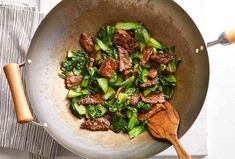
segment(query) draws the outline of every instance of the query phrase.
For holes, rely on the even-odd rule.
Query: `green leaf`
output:
[[[81,115],[86,115],[87,111],[86,113],[86,107],[83,105],[76,105],[76,109],[79,114],[79,115],[83,116]]]
[[[132,95],[137,92],[138,89],[134,87],[128,87],[127,89],[126,87],[125,93],[129,95]]]
[[[106,78],[99,78],[97,79],[99,87],[103,90],[104,94],[105,93],[107,92],[109,87],[108,84],[108,79]]]
[[[98,70],[97,67],[90,67],[88,70],[89,75],[92,77],[96,74],[97,70]]]
[[[77,92],[73,90],[69,90],[68,94],[67,95],[68,98],[72,98],[77,97],[82,95],[82,93],[81,92]]]
[[[129,131],[133,129],[136,125],[138,123],[137,114],[135,114],[137,113],[133,114],[129,120],[128,125],[128,129]]]
[[[163,92],[165,96],[166,99],[169,100],[172,98],[173,94],[173,88],[169,86],[165,86],[164,88],[163,86]]]
[[[113,72],[112,76],[109,80],[109,83],[112,84],[113,84],[117,81],[118,77],[118,76],[116,72]]]
[[[107,109],[100,104],[96,105],[98,106],[91,105],[87,106],[87,110],[86,108],[88,115],[92,118],[97,118],[101,117],[106,113]]]
[[[159,42],[153,38],[150,38],[147,44],[148,46],[158,49],[162,49],[162,45],[159,43],[161,42]]]
[[[167,64],[168,70],[171,74],[172,73],[176,71],[176,61],[174,60],[172,61],[171,61]]]
[[[145,44],[149,41],[150,37],[150,35],[148,31],[146,31],[148,30],[143,27],[140,28],[135,30],[135,38],[140,42],[144,44]]]
[[[144,97],[145,96],[149,95],[152,91],[152,89],[150,88],[145,89],[143,92]]]
[[[63,73],[58,73],[58,76],[63,79],[66,79],[66,75]]]
[[[124,103],[126,100],[128,96],[128,94],[124,93],[119,93],[118,97],[118,101],[121,101],[119,102]]]
[[[136,107],[137,110],[141,112],[146,112],[150,110],[151,108],[151,104],[147,104],[141,101],[139,101]]]
[[[145,127],[144,125],[142,125],[134,127],[131,131],[128,132],[128,134],[130,138],[131,139],[132,139],[137,136],[141,134],[143,131],[144,133]]]
[[[118,59],[118,54],[117,50],[113,47],[110,47],[108,46],[98,38],[97,39],[96,37],[95,42],[107,55],[108,56],[111,58]]]
[[[115,114],[111,116],[111,124],[110,129],[113,130],[113,131],[118,133],[118,132],[122,131],[126,132],[127,130],[127,122],[121,115]]]
[[[90,80],[90,76],[86,75],[87,76],[84,76],[80,85],[82,85],[80,86],[86,88],[88,85]]]
[[[115,92],[113,88],[111,87],[109,87],[107,92],[105,93],[104,98],[106,101],[108,99],[115,94]]]
[[[131,84],[133,84],[135,80],[135,76],[134,75],[130,77],[126,80],[118,84],[116,82],[115,86],[124,86],[129,87],[133,85]]]
[[[108,46],[112,46],[113,45],[112,43],[115,31],[115,27],[110,25],[106,25],[102,26],[100,31],[98,35],[98,36],[101,40],[102,41]]]
[[[175,86],[176,85],[176,81],[177,81],[175,76],[171,74],[165,77],[165,81],[169,83],[171,86]]]
[[[138,80],[142,83],[147,82],[148,78],[147,77],[149,73],[148,69],[146,68],[139,67],[138,72]]]
[[[138,29],[142,27],[142,24],[137,22],[120,22],[118,23],[114,26],[118,29],[129,30],[133,30]]]

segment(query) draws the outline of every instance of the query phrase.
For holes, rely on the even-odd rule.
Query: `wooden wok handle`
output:
[[[187,153],[179,141],[177,136],[174,134],[172,134],[168,136],[168,140],[172,143],[178,155],[179,159],[192,159],[190,155]]]
[[[235,42],[235,28],[233,29],[227,30],[223,33],[225,33],[226,40],[227,39],[229,44],[231,44]]]
[[[6,64],[3,68],[10,88],[13,99],[15,109],[17,120],[20,123],[24,123],[31,122],[33,119],[31,112],[28,105],[24,90],[20,73],[20,65],[18,64],[12,63],[14,64]]]

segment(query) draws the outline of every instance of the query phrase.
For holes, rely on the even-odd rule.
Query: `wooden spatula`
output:
[[[165,106],[165,110],[162,110],[152,117],[150,119],[147,124],[148,127],[150,131],[153,136],[159,139],[163,139],[167,140],[172,143],[180,159],[192,159],[187,153],[182,146],[179,141],[177,135],[177,130],[179,125],[179,121],[180,119],[178,114],[176,111],[169,102],[166,101],[164,105]]]

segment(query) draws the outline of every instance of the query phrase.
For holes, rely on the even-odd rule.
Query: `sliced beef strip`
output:
[[[135,94],[131,96],[129,102],[130,100],[130,105],[135,106],[137,105],[140,99],[140,94],[139,93],[135,93]]]
[[[120,46],[124,48],[126,50],[131,53],[137,51],[140,47],[139,41],[138,43],[132,36],[131,37],[132,33],[129,34],[127,31],[120,29],[119,29],[115,32],[114,39],[114,43],[116,47]]]
[[[142,52],[143,56],[140,62],[140,65],[144,66],[148,61],[153,52],[153,48],[149,47],[145,47],[147,48],[144,48]]]
[[[153,68],[150,68],[148,76],[149,78],[153,79],[157,77],[157,70],[156,69],[152,67]]]
[[[132,75],[133,75],[133,70],[131,69],[127,69],[129,70],[125,70],[124,73],[124,78],[127,79]]]
[[[99,117],[101,118],[91,119],[90,119],[86,121],[81,124],[81,128],[93,131],[108,131],[110,126],[110,122],[107,118],[103,117]]]
[[[119,71],[123,72],[124,71],[129,70],[133,67],[132,66],[129,56],[128,51],[123,48],[119,46],[116,48],[118,49],[119,57]]]
[[[89,57],[89,61],[87,65],[87,68],[89,68],[93,66],[95,62],[95,57],[93,53],[92,56]]]
[[[118,62],[114,59],[110,58],[108,58],[104,60],[101,65],[98,71],[98,73],[102,76],[107,78],[111,78],[113,73],[114,72],[116,71],[118,66]]]
[[[144,103],[155,104],[160,103],[164,103],[165,101],[164,94],[162,93],[155,92],[153,93],[152,93],[148,95],[145,97],[141,94],[141,98]]]
[[[145,113],[142,113],[138,114],[138,119],[143,122],[145,120],[150,118],[159,112],[166,109],[164,105],[162,104],[156,104],[152,106],[151,110]]]
[[[104,103],[104,99],[102,94],[96,94],[94,95],[88,95],[84,97],[82,97],[79,101],[78,99],[78,104],[86,105],[95,104],[103,104]]]
[[[66,84],[67,88],[72,88],[80,84],[83,78],[82,76],[68,75],[67,74],[66,80]]]
[[[95,53],[94,47],[94,43],[91,37],[89,37],[86,33],[82,33],[80,37],[80,42],[85,51],[86,51],[90,54],[88,55],[93,54]]]
[[[157,79],[151,79],[153,80],[148,80],[147,82],[140,84],[140,87],[143,88],[147,88],[153,86],[157,83],[156,80]]]
[[[125,88],[125,86],[122,86],[119,88],[118,89],[115,93],[114,98],[117,99],[119,95]]]
[[[135,32],[132,30],[128,30],[126,31],[133,39],[135,36]]]
[[[158,51],[157,54],[152,54],[151,57],[152,60],[156,61],[161,64],[166,64],[171,61],[175,59],[175,57],[168,54],[162,51]]]

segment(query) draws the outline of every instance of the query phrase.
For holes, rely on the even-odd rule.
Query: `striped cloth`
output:
[[[27,151],[34,154],[29,155],[34,159],[54,158],[57,152],[58,144],[46,133],[44,129],[31,123],[27,124],[17,124],[11,96],[7,82],[2,68],[4,64],[9,63],[19,63],[23,62],[29,46],[32,37],[36,29],[43,18],[43,15],[35,11],[35,9],[31,7],[26,7],[7,5],[0,5],[0,71],[0,146],[19,150]]]

